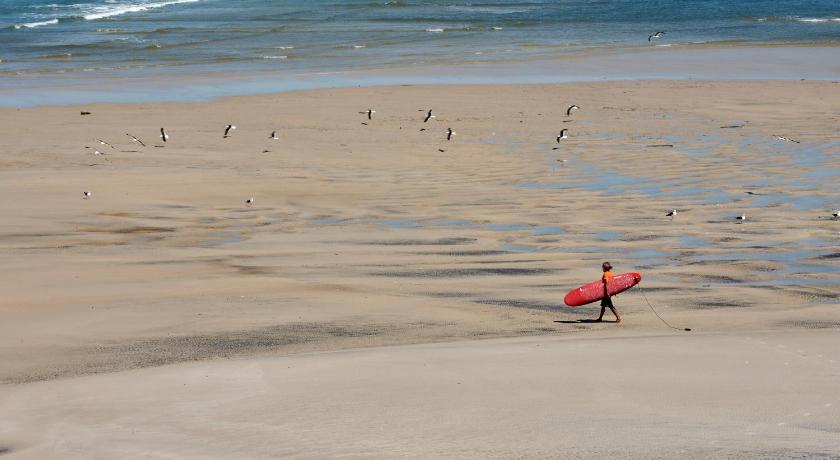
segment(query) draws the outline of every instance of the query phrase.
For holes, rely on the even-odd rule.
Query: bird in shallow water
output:
[[[649,42],[653,40],[651,39],[658,39],[662,37],[665,33],[666,32],[659,31],[655,33],[650,35],[649,34],[648,40]]]
[[[568,139],[568,133],[567,135],[568,129],[563,128],[560,133],[556,138],[556,142],[559,143],[563,140]]]

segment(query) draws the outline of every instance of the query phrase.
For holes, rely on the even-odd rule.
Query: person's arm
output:
[[[610,296],[608,294],[608,279],[606,275],[604,275],[602,276],[604,291],[604,296],[606,297]]]

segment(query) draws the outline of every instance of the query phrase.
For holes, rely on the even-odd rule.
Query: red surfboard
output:
[[[568,306],[575,307],[601,300],[604,296],[603,280],[598,280],[579,287],[572,290],[565,296],[564,301]],[[634,286],[640,282],[642,278],[640,273],[631,272],[614,276],[608,285],[608,290],[610,296],[620,293]]]

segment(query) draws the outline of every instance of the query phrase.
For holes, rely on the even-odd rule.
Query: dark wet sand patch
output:
[[[474,243],[478,239],[463,237],[451,237],[429,240],[415,240],[411,239],[401,240],[392,240],[374,241],[363,243],[361,244],[385,246],[423,246],[446,245],[460,245]]]
[[[835,321],[829,320],[825,321],[817,320],[795,320],[791,321],[786,321],[779,323],[780,326],[785,327],[812,329],[840,329],[840,321]]]
[[[79,232],[96,233],[130,234],[157,233],[168,233],[175,232],[176,228],[169,227],[137,226],[133,226],[131,227],[109,228],[90,227],[77,229]]]
[[[512,253],[508,251],[496,250],[469,250],[465,251],[452,251],[430,252],[416,252],[412,254],[419,255],[438,255],[458,257],[477,256],[491,256],[508,254]]]
[[[816,257],[816,259],[827,260],[829,260],[840,259],[840,251],[836,253],[826,254]]]
[[[528,276],[548,274],[556,272],[556,270],[549,269],[527,268],[476,268],[454,269],[437,269],[427,270],[399,271],[379,272],[371,273],[372,276],[409,278],[411,277],[420,278],[449,278],[466,277],[489,276]]]
[[[251,355],[276,351],[288,346],[332,340],[350,341],[361,338],[399,334],[411,329],[439,326],[443,324],[430,322],[415,322],[408,324],[351,324],[326,323],[293,323],[262,328],[219,333],[153,338],[121,343],[109,343],[91,347],[81,347],[67,351],[62,355],[76,357],[42,370],[33,372],[0,376],[0,384],[15,384],[54,379],[65,377],[159,366],[183,362]]]
[[[737,308],[748,307],[752,305],[744,302],[735,303],[730,301],[698,301],[691,303],[690,308],[695,309],[701,310],[705,310],[727,308]]]
[[[521,299],[477,299],[472,302],[485,305],[490,305],[517,308],[556,312],[561,310],[565,313],[570,313],[578,315],[587,315],[590,313],[580,309],[569,307],[562,302],[549,302]]]

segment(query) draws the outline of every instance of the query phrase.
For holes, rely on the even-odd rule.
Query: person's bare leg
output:
[[[598,322],[602,322],[606,309],[606,307],[602,305],[599,317],[594,321]]]
[[[614,307],[610,307],[611,310],[614,315],[615,315],[616,319],[616,323],[620,323],[621,322],[621,318],[619,314],[615,308]],[[603,311],[603,306],[602,309]]]

